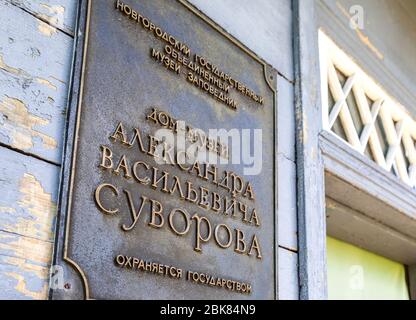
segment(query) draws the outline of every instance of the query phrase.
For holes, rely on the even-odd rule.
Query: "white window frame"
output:
[[[332,130],[335,120],[339,118],[350,146],[363,155],[365,150],[369,146],[376,163],[388,172],[393,168],[395,173],[401,180],[412,188],[416,188],[416,123],[404,106],[390,96],[371,78],[321,30],[319,36],[322,107],[323,119],[323,129],[336,135]],[[354,94],[364,128],[360,134],[356,130],[346,100],[350,93]],[[377,117],[381,117],[388,144],[388,151],[386,155],[382,151],[380,141],[375,129],[375,122]],[[336,73],[335,68],[345,75],[347,79],[343,88]],[[328,97],[330,93],[336,103],[329,113]],[[370,106],[365,96],[375,102]],[[403,142],[404,152],[399,147]],[[409,164],[407,168],[405,157]]]

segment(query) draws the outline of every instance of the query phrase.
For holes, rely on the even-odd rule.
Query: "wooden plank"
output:
[[[49,286],[49,271],[53,245],[52,243],[7,233],[0,231],[0,282],[2,290],[0,290],[0,299],[47,299]]]
[[[416,108],[414,102],[416,98],[416,83],[413,78],[416,71],[416,30],[415,15],[402,7],[399,1],[381,0],[368,0],[359,2],[352,0],[321,0],[316,2],[316,9],[319,16],[319,27],[362,67],[370,77],[377,80],[390,95],[394,97],[403,105],[407,107],[414,117],[416,116]],[[364,14],[364,29],[355,29],[350,27],[350,21],[353,16],[350,12],[350,8],[360,4]]]
[[[362,212],[376,220],[406,235],[413,237],[416,232],[416,195],[413,189],[408,186],[397,177],[387,172],[381,167],[365,156],[352,149],[349,145],[330,132],[323,131],[320,135],[320,144],[324,159],[325,169],[329,172],[327,182],[332,184],[327,189],[327,195],[334,199]],[[331,181],[340,180],[335,183]]]
[[[297,224],[297,209],[296,186],[296,164],[279,153],[278,158],[278,206],[279,228],[278,233],[279,241],[279,245],[294,251],[298,251]],[[297,269],[292,271],[297,274]]]
[[[293,4],[294,16],[294,45],[295,67],[295,100],[297,127],[296,131],[297,147],[297,177],[298,181],[297,188],[299,247],[299,274],[300,298],[311,300],[327,298],[326,253],[326,228],[324,198],[325,194],[324,187],[324,172],[318,137],[322,127],[322,108],[320,90],[320,75],[318,41],[318,30],[315,18],[314,6],[311,6],[310,2],[301,0],[294,0]]]
[[[292,12],[290,0],[259,0],[255,1],[245,0],[240,0],[237,5],[234,1],[213,0],[209,1],[199,0],[191,0],[190,2],[221,26],[228,32],[244,44],[276,69],[289,80],[293,81],[292,26]]]
[[[67,100],[67,94],[72,56],[72,50],[73,38],[61,32],[6,1],[0,0],[0,34],[4,35],[0,39],[0,143],[5,144],[56,163],[60,163],[61,159],[62,140]]]
[[[278,170],[278,204],[279,230],[278,234],[279,238],[279,245],[294,251],[298,251],[297,225],[296,182],[295,147],[295,130],[294,93],[294,85],[284,78],[279,76],[277,81],[278,85]],[[292,272],[298,273],[297,269]]]
[[[296,128],[294,100],[294,88],[293,84],[289,82],[284,78],[279,76],[278,79],[278,130],[278,153],[281,154],[288,159],[294,162],[296,161],[295,148],[296,141],[295,136],[295,128]]]
[[[32,14],[39,19],[45,21],[50,25],[69,34],[73,35],[75,27],[75,19],[77,7],[77,1],[71,0],[5,0],[8,2]]]
[[[291,251],[287,250],[283,248],[279,248],[279,300],[299,300],[299,284],[298,273],[294,270],[298,270],[298,255]]]
[[[25,155],[0,147],[0,189],[2,193],[0,200],[0,280],[1,286],[0,299],[46,299],[48,292],[49,266],[51,262],[54,234],[54,225],[56,217],[56,202],[58,190],[59,167]]]
[[[11,233],[22,235],[40,240],[53,242],[54,237],[52,224],[55,218],[59,175],[59,168],[55,166],[4,148],[0,147],[0,189],[2,194],[0,198],[0,230]]]
[[[54,235],[54,225],[56,217],[56,204],[59,175],[59,167],[5,148],[0,147],[0,191],[2,195],[0,199],[0,282],[2,290],[0,290],[0,299],[9,299],[13,298],[26,299],[40,299],[47,298],[48,286],[48,272],[51,261]]]

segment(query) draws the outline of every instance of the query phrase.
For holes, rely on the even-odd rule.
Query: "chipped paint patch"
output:
[[[36,78],[37,82],[40,84],[45,85],[49,88],[56,91],[57,89],[57,88],[53,83],[48,80],[40,78]]]
[[[49,278],[49,266],[52,256],[52,243],[42,241],[26,237],[0,232],[0,263],[3,269],[7,270],[2,274],[17,281],[14,289],[26,297],[33,299],[46,299],[47,297]]]
[[[35,264],[43,267],[47,267],[50,263],[52,256],[52,250],[53,246],[52,242],[37,239],[20,235],[0,231],[0,255],[6,255],[12,257],[23,259]]]
[[[25,259],[10,257],[5,257],[0,263],[7,266],[8,272],[5,272],[5,275],[17,281],[14,289],[25,296],[32,299],[46,299],[48,294],[49,272],[49,267],[44,267],[31,263]]]
[[[14,68],[8,65],[4,62],[4,59],[2,54],[0,54],[0,70],[2,70],[8,73],[18,76],[29,77],[28,73],[22,70],[23,69]]]
[[[42,140],[42,144],[45,149],[57,149],[57,143],[55,139],[34,129],[35,126],[43,126],[48,125],[50,121],[32,114],[28,110],[25,104],[20,100],[8,97],[6,99],[0,102],[0,112],[5,120],[1,124],[0,128],[3,127],[8,134],[11,141],[12,146],[24,150],[28,150],[34,147],[34,139],[38,137]]]
[[[39,21],[38,30],[41,33],[46,36],[51,37],[52,35],[57,33],[57,29],[46,23],[42,21]]]
[[[343,15],[348,18],[348,20],[352,22],[355,26],[355,28],[354,29],[358,37],[363,44],[367,47],[376,55],[378,59],[383,60],[384,56],[370,40],[369,37],[364,34],[356,24],[352,17],[346,9],[338,2],[337,1],[337,6],[340,10]]]
[[[55,166],[33,158],[15,152],[9,149],[4,148],[0,151],[2,167],[0,165],[0,189],[5,191],[0,197],[0,299],[47,299],[49,284],[49,269],[52,259],[55,219],[56,221],[56,199],[59,168]]]
[[[32,79],[33,77],[22,69],[15,68],[11,66],[6,64],[2,55],[0,53],[0,70],[2,70],[10,74],[20,77],[28,79]],[[37,77],[39,78],[35,78],[35,79],[39,84],[47,86],[48,88],[52,90],[57,91],[57,86],[52,83],[52,82],[46,79]],[[60,82],[63,82],[53,77],[50,77]]]
[[[0,207],[0,214],[7,213],[15,213],[16,211],[16,209],[11,207]]]
[[[44,19],[44,20],[49,22],[49,23],[57,26],[58,27],[63,27],[64,25],[64,21],[65,7],[57,5],[48,5],[43,3],[42,2],[41,7],[47,10],[49,14],[39,14],[40,18]]]
[[[19,182],[19,190],[21,194],[21,198],[18,204],[22,207],[27,209],[31,214],[34,220],[28,221],[27,220],[22,222],[25,230],[29,234],[38,236],[40,235],[42,239],[46,240],[53,241],[53,222],[56,212],[56,206],[52,199],[52,195],[44,190],[40,182],[33,175],[25,173]]]
[[[365,35],[358,29],[356,29],[356,32],[361,42],[365,45],[381,60],[385,59],[384,58],[384,55],[370,42],[369,37]]]
[[[21,198],[18,202],[18,205],[28,210],[31,215],[31,219],[27,219],[19,218],[16,225],[14,226],[18,233],[38,237],[43,240],[53,241],[53,223],[56,213],[56,205],[52,199],[52,195],[46,192],[39,181],[33,175],[25,173],[19,182],[19,190],[21,194]]]
[[[66,85],[66,82],[57,78],[53,76],[50,76],[50,78],[51,78],[65,85]]]
[[[47,288],[46,284],[44,285],[44,289],[39,292],[34,292],[28,289],[26,281],[23,275],[15,273],[7,273],[5,274],[17,280],[17,285],[15,286],[15,290],[21,293],[26,296],[36,300],[40,300],[46,298],[46,294]]]
[[[326,204],[326,208],[327,210],[332,209],[336,209],[337,207],[335,203],[335,201],[326,201],[325,206]]]

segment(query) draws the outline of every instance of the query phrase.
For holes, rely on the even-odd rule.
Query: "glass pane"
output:
[[[383,300],[387,299],[398,300],[409,300],[409,295],[406,280],[406,274],[405,267],[401,264],[377,255],[347,243],[328,237],[327,242],[328,294],[328,299],[337,299],[341,300],[354,299],[360,300],[365,299]]]

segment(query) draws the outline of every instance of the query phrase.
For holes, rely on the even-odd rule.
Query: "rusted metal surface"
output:
[[[186,3],[159,0],[155,1],[129,1],[130,7],[191,48],[193,54],[204,56],[264,98],[261,103],[232,89],[230,95],[237,103],[237,108],[232,108],[187,81],[185,75],[169,71],[151,56],[151,47],[162,52],[166,44],[135,20],[116,9],[114,2],[82,1],[80,26],[81,30],[77,48],[76,75],[74,81],[64,173],[64,183],[61,196],[59,230],[57,238],[55,263],[64,265],[70,289],[52,291],[52,297],[57,299],[76,298],[97,298],[152,299],[156,298],[231,299],[257,298],[272,299],[277,297],[277,247],[276,118],[277,111],[275,90],[277,73],[255,55]],[[244,177],[242,164],[219,166],[220,171],[231,170],[253,185],[255,196],[254,204],[261,221],[260,226],[248,225],[237,219],[202,209],[181,199],[125,178],[125,173],[114,175],[117,170],[102,170],[102,145],[112,149],[116,163],[124,153],[131,163],[142,161],[196,185],[201,184],[197,177],[183,172],[176,166],[158,164],[134,146],[128,148],[110,138],[121,121],[131,139],[132,128],[138,128],[145,138],[159,128],[146,119],[153,106],[172,116],[206,132],[210,129],[262,129],[263,168],[260,175]],[[203,244],[202,252],[197,252],[192,244],[197,234],[194,223],[188,233],[181,237],[167,227],[168,213],[174,208],[181,208],[209,219],[213,226],[226,223],[233,231],[238,228],[247,235],[247,247],[254,232],[261,243],[261,256],[234,253],[234,248],[222,249],[212,241]],[[252,284],[252,293],[246,295],[221,288],[197,284],[181,279],[170,278],[117,266],[114,260],[118,254],[184,269],[184,273],[190,270]],[[151,221],[147,208],[131,231],[126,232],[126,226],[133,225],[125,190],[132,194],[136,208],[140,209],[140,195],[163,203],[166,223],[163,228],[149,228]],[[104,183],[113,184],[119,194],[119,199],[107,191],[101,199],[104,207],[117,207],[118,213],[111,215],[101,212],[94,196],[98,186]],[[88,50],[83,60],[84,41],[83,36],[88,36]],[[175,221],[178,230],[187,230],[184,221]],[[204,186],[217,192],[222,191],[207,182]],[[86,14],[89,3],[91,16]]]

